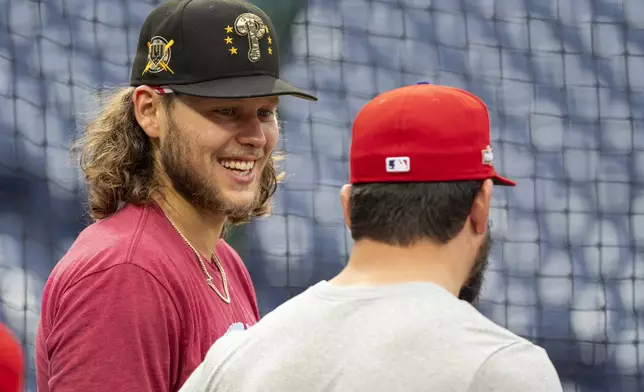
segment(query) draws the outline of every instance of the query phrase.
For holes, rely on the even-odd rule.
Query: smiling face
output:
[[[233,216],[249,214],[258,204],[260,192],[260,179],[278,139],[278,123],[275,115],[278,99],[273,97],[233,100],[178,96],[170,107],[167,116],[167,125],[160,138],[160,158],[162,166],[175,190],[199,209],[208,212]]]

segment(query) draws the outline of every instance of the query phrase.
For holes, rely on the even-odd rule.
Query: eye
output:
[[[275,115],[275,110],[265,109],[259,109],[258,111],[258,115],[261,117],[266,118],[270,118]]]
[[[212,112],[218,115],[226,117],[230,117],[235,116],[235,109],[231,108],[216,108],[218,109],[214,109]]]

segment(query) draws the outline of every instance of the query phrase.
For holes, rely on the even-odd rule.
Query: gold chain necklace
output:
[[[203,259],[199,253],[191,243],[187,239],[175,224],[165,211],[163,211],[165,216],[177,232],[187,244],[193,251],[197,257],[199,261],[201,268],[203,272],[206,276],[206,282],[211,289],[226,303],[229,304],[231,303],[230,296],[228,288],[228,284],[225,272],[219,260],[214,251],[211,253],[211,257],[214,261],[221,275],[222,279],[225,296],[221,294],[215,286],[213,282],[213,278],[207,270]]]

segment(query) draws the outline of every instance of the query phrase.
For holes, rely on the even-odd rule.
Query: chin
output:
[[[251,205],[255,203],[257,199],[258,189],[258,184],[253,183],[253,184],[243,187],[232,187],[223,191],[223,196],[227,204],[238,207],[243,207]]]
[[[252,204],[257,200],[257,192],[253,189],[247,189],[245,190],[232,190],[226,193],[226,197],[228,201],[231,205],[244,206]]]

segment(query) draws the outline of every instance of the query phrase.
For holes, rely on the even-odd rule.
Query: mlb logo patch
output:
[[[410,172],[410,157],[387,157],[386,160],[386,172]]]

